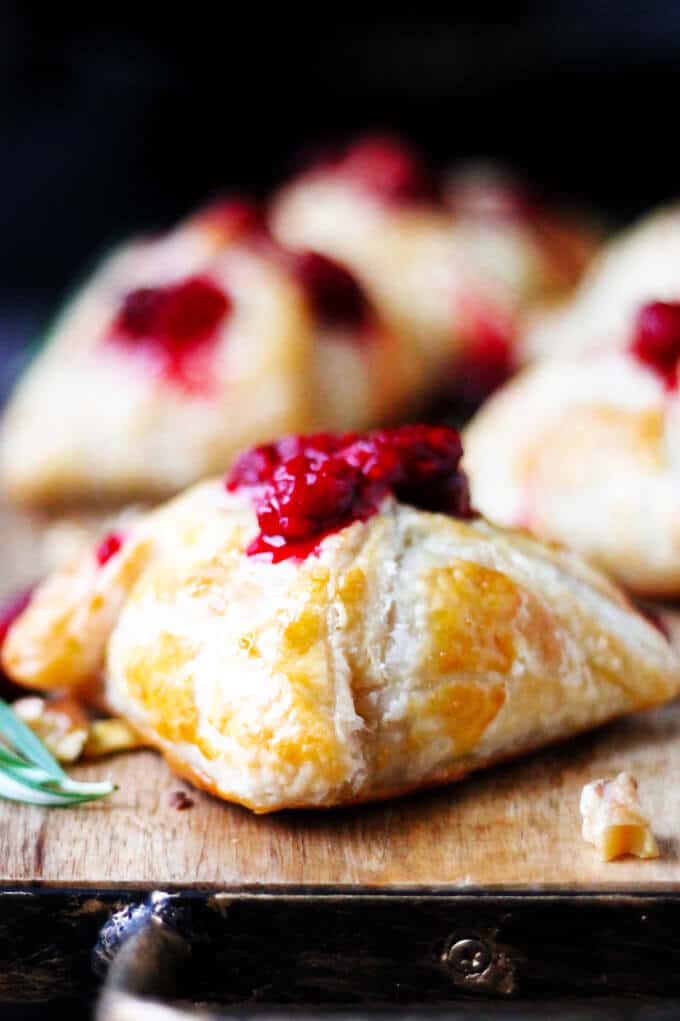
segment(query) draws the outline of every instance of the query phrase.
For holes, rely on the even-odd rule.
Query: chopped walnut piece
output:
[[[626,854],[631,854],[641,858],[658,858],[659,850],[648,820],[642,813],[638,797],[638,784],[633,776],[622,771],[614,780],[599,779],[584,786],[581,796],[580,809],[583,820],[582,837],[596,847],[605,862]]]
[[[71,698],[59,698],[48,700],[38,696],[29,696],[15,701],[12,706],[14,711],[41,739],[58,761],[66,763],[73,763],[81,756],[88,736],[89,720],[78,702]]]
[[[15,701],[12,706],[15,712],[42,740],[58,761],[71,764],[82,757],[91,759],[143,746],[143,742],[134,730],[123,720],[112,718],[91,721],[78,700],[68,697],[46,699],[39,696],[28,696]]]
[[[93,721],[90,726],[83,754],[87,758],[97,758],[107,755],[142,747],[146,744],[125,720],[114,718]]]

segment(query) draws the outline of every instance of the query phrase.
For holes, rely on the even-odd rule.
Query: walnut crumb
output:
[[[89,727],[87,739],[83,752],[85,758],[94,759],[125,751],[133,750],[144,747],[145,743],[129,724],[124,720],[115,717],[92,721]]]
[[[46,698],[39,696],[25,696],[12,703],[13,711],[38,735],[58,761],[68,764],[74,763],[83,758],[95,759],[115,753],[142,747],[144,743],[137,733],[123,719],[111,718],[91,720],[83,707],[75,698],[68,696],[55,696]]]
[[[595,846],[604,862],[630,853],[640,858],[654,858],[659,856],[658,846],[650,827],[649,821],[643,813],[638,799],[638,784],[633,776],[623,771],[613,780],[599,779],[584,786],[580,801],[580,809],[582,817],[582,837]]]
[[[39,736],[52,754],[58,761],[69,764],[78,760],[82,754],[87,738],[89,725],[87,717],[78,702],[68,696],[46,699],[39,696],[26,696],[12,703],[12,708],[18,717]]]
[[[194,806],[194,801],[183,790],[178,790],[171,793],[170,798],[170,806],[179,811],[183,811],[189,809]]]

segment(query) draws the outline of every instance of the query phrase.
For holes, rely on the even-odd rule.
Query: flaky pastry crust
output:
[[[68,684],[81,690],[101,678],[109,708],[127,719],[181,773],[214,794],[261,812],[296,806],[326,806],[375,799],[458,778],[472,770],[673,697],[680,687],[677,658],[662,635],[632,608],[613,585],[574,556],[477,519],[463,520],[417,510],[386,496],[377,513],[324,538],[315,554],[274,564],[244,552],[259,527],[247,492],[228,493],[219,480],[197,486],[132,526],[119,553],[99,567],[91,554],[45,582],[10,630],[2,652],[5,670],[20,683],[39,688]]]
[[[502,525],[528,528],[544,538],[561,541],[599,564],[634,591],[649,595],[676,595],[680,590],[680,460],[678,448],[680,401],[676,390],[668,390],[659,376],[628,353],[606,352],[586,357],[554,359],[527,370],[486,403],[468,427],[465,436],[465,467],[470,479],[474,504],[487,516]]]

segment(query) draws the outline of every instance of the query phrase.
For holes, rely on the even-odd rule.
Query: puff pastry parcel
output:
[[[558,356],[598,350],[625,348],[633,339],[636,317],[641,306],[652,301],[680,301],[680,202],[654,212],[613,239],[602,248],[573,294],[552,310],[532,314],[530,325],[521,341],[521,357],[525,360],[546,356]]]
[[[677,374],[680,355],[680,304],[654,302],[642,307],[634,321],[633,340],[628,349],[597,352],[547,360],[526,371],[491,398],[467,428],[465,462],[476,505],[491,519],[505,525],[527,528],[546,538],[559,540],[600,564],[637,593],[653,595],[680,594],[680,403]]]
[[[625,713],[673,698],[680,688],[679,666],[669,644],[604,577],[571,555],[488,523],[469,509],[458,435],[445,428],[410,427],[360,436],[290,437],[241,457],[227,478],[201,483],[46,581],[10,629],[3,650],[4,669],[24,686],[88,690],[102,682],[107,703],[164,753],[173,768],[213,794],[263,812],[294,806],[325,806],[388,797],[429,784],[439,784]]]
[[[313,248],[339,259],[356,271],[388,319],[413,340],[439,384],[445,371],[453,384],[464,375],[476,389],[488,389],[512,369],[525,311],[533,303],[553,298],[575,284],[595,248],[594,233],[529,201],[516,184],[496,172],[480,169],[452,175],[444,187],[434,180],[415,155],[393,140],[369,137],[315,165],[280,191],[272,206],[273,231],[287,245]]]
[[[422,392],[423,371],[410,347],[385,324],[352,274],[326,257],[310,252],[288,252],[269,237],[257,210],[242,202],[224,201],[201,211],[161,239],[129,243],[108,258],[62,313],[45,346],[20,382],[5,414],[0,445],[0,478],[10,499],[23,504],[48,505],[95,501],[104,505],[173,494],[191,482],[224,469],[242,447],[267,441],[286,431],[363,428],[403,415]]]

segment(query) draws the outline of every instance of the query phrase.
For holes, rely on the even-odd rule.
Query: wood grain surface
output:
[[[173,775],[157,755],[143,750],[72,771],[82,778],[111,777],[120,788],[108,801],[72,809],[47,810],[0,801],[0,885],[40,881],[62,885],[169,885],[318,884],[515,889],[540,886],[569,889],[680,889],[680,800],[676,789],[680,768],[680,703],[664,709],[631,717],[510,765],[504,765],[445,788],[378,805],[322,812],[292,812],[260,817],[197,792]],[[613,775],[625,768],[639,779],[642,804],[649,811],[662,853],[657,861],[622,860],[604,864],[580,837],[579,795],[583,784],[598,777]],[[33,576],[40,553],[39,529],[4,515],[0,519],[4,590]],[[174,806],[176,791],[184,791],[194,804],[183,811]],[[677,618],[669,613],[666,619],[680,636]]]

